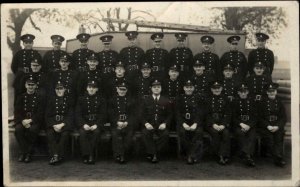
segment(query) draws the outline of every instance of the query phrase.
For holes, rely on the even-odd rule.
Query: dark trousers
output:
[[[225,128],[221,131],[218,131],[216,130],[212,127],[208,127],[207,130],[210,135],[211,135],[212,139],[212,146],[215,153],[220,156],[230,156],[230,134],[229,129]]]
[[[112,148],[114,156],[115,157],[121,155],[123,155],[128,152],[129,149],[132,144],[133,138],[133,132],[132,127],[128,126],[122,129],[117,129],[115,126],[112,130]]]
[[[148,130],[145,128],[143,128],[142,133],[143,134],[142,138],[146,148],[146,153],[149,154],[156,154],[160,152],[163,148],[165,148],[168,143],[169,139],[169,132],[167,129],[161,130],[156,129]],[[155,141],[154,134],[158,137],[157,138]]]
[[[80,145],[82,156],[93,155],[93,154],[95,151],[96,147],[98,144],[100,134],[100,130],[98,128],[92,131],[87,131],[82,128],[79,131],[80,136],[79,141],[80,141]]]
[[[69,131],[65,131],[57,132],[52,128],[47,130],[47,135],[48,143],[49,147],[50,155],[54,155],[56,154],[63,157],[65,155],[65,151],[67,147],[67,145],[69,138]]]
[[[190,156],[194,157],[196,156],[196,152],[200,145],[202,141],[203,135],[203,129],[199,127],[194,131],[188,131],[181,127],[178,128],[178,133],[183,147],[186,151],[187,155]]]
[[[262,138],[264,143],[268,150],[270,150],[273,155],[273,156],[277,156],[282,157],[283,155],[283,149],[284,135],[284,131],[283,129],[279,129],[275,132],[274,133],[270,132],[267,128],[258,128],[257,130],[259,134],[260,134]]]
[[[27,129],[23,125],[19,123],[20,124],[16,124],[15,129],[15,136],[18,143],[19,144],[21,153],[24,154],[30,153],[33,151],[33,147],[38,135],[39,129],[37,125],[31,125],[31,127]]]
[[[234,131],[237,137],[239,147],[241,152],[243,152],[247,154],[248,155],[253,155],[255,149],[256,131],[254,128],[250,128],[247,132],[244,132],[240,129],[242,128],[235,128]]]

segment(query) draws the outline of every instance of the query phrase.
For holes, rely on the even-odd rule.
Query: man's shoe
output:
[[[25,154],[21,154],[18,158],[18,162],[23,162],[25,158]]]
[[[147,161],[152,162],[153,156],[152,154],[148,154],[146,157]]]
[[[187,160],[187,164],[189,164],[189,165],[193,164],[193,160],[191,156],[188,156]]]
[[[88,164],[88,160],[89,162],[88,157],[89,156],[83,156],[83,162],[84,164]]]
[[[53,156],[50,158],[49,165],[54,165],[55,164],[54,160],[54,156]]]
[[[246,159],[246,165],[251,167],[255,167],[256,166],[254,161],[251,157],[251,156],[248,155]]]
[[[95,160],[93,156],[91,155],[90,155],[88,160],[88,164],[95,164]]]
[[[283,159],[282,157],[277,157],[275,161],[275,165],[280,167],[284,167],[286,164],[286,163]]]
[[[226,165],[226,163],[223,156],[220,156],[219,159],[218,163],[221,165]]]
[[[151,162],[153,163],[157,163],[158,162],[158,158],[157,158],[156,154],[154,154],[152,159]]]
[[[120,164],[124,164],[125,163],[125,159],[123,155],[120,155],[120,159],[119,162]]]
[[[26,163],[32,162],[31,161],[31,156],[28,152],[28,154],[26,154],[24,161]]]

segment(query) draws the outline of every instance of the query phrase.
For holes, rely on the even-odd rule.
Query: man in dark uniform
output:
[[[208,133],[212,136],[212,144],[213,148],[219,159],[218,163],[222,165],[226,165],[229,161],[230,151],[230,126],[231,114],[231,110],[226,97],[222,93],[222,85],[216,81],[211,86],[212,95],[206,100],[207,118],[206,121],[207,128]]]
[[[201,59],[204,64],[205,62],[205,71],[210,73],[215,78],[220,78],[220,73],[221,75],[220,68],[219,59],[218,55],[212,52],[211,51],[212,44],[214,43],[214,39],[212,36],[208,36],[206,35],[201,37],[202,46],[204,50],[203,52],[199,53],[194,56],[194,60],[199,60]]]
[[[266,87],[272,80],[270,76],[264,74],[265,67],[263,63],[261,62],[256,62],[256,63],[253,69],[254,73],[255,74],[250,75],[246,80],[246,82],[249,88],[250,94],[253,98],[254,97],[257,102],[259,102],[262,100],[262,96],[265,94],[266,88]]]
[[[66,39],[65,38],[59,35],[52,35],[51,37],[53,48],[52,50],[46,52],[43,58],[43,63],[42,70],[45,72],[52,72],[57,70],[60,69],[59,61],[61,56],[68,54],[60,49],[63,41]]]
[[[141,72],[136,79],[135,85],[136,89],[136,94],[134,95],[137,95],[139,99],[143,99],[150,96],[151,94],[151,83],[152,79],[151,72],[151,67],[149,63],[145,62],[140,66],[140,70]]]
[[[149,63],[151,64],[152,68],[152,76],[157,79],[161,79],[165,77],[166,75],[166,71],[165,73],[168,63],[169,65],[169,58],[168,51],[164,49],[161,48],[162,38],[163,40],[164,34],[162,33],[155,33],[151,35],[151,39],[152,39],[154,44],[154,48],[152,48],[146,51],[146,57]]]
[[[179,71],[180,71],[178,66],[176,65],[174,65],[170,67],[169,70],[168,75],[169,73],[169,78],[164,80],[162,87],[162,95],[163,95],[169,98],[173,104],[176,98],[176,97],[183,93],[182,85],[182,81],[178,79],[179,75]]]
[[[237,137],[238,142],[240,151],[240,155],[245,162],[245,164],[251,167],[255,167],[255,163],[253,159],[254,149],[255,151],[256,131],[256,126],[258,118],[257,113],[256,103],[254,99],[248,96],[249,92],[247,85],[241,84],[238,88],[238,97],[234,100],[233,107],[233,130]]]
[[[186,47],[184,42],[186,41],[187,34],[185,33],[176,33],[175,36],[177,40],[178,44],[179,45],[175,48],[171,49],[169,54],[170,58],[169,64],[167,68],[171,67],[169,66],[177,65],[180,69],[180,76],[184,78],[184,79],[188,77],[190,72],[192,72],[193,58],[193,54],[190,48]]]
[[[258,62],[262,62],[266,68],[264,74],[271,76],[273,71],[274,65],[274,56],[273,52],[265,47],[266,43],[266,40],[270,38],[269,37],[267,34],[261,33],[256,33],[257,44],[258,48],[251,51],[250,52],[248,56],[248,63],[249,67],[248,70],[250,74],[254,74],[253,69],[254,65]]]
[[[88,67],[87,67],[86,71],[82,72],[79,74],[78,83],[78,95],[83,95],[86,90],[87,84],[89,82],[93,80],[93,81],[97,82],[98,88],[102,92],[101,95],[103,95],[102,86],[101,88],[102,82],[101,72],[97,67],[99,63],[97,56],[95,53],[93,53],[88,57],[87,62]]]
[[[73,128],[74,106],[74,98],[65,94],[66,90],[65,86],[61,82],[57,82],[55,89],[55,94],[51,93],[50,94],[47,105],[45,119],[46,117],[47,135],[48,142],[51,158],[49,162],[50,165],[55,165],[59,163],[63,160],[69,137],[70,130],[74,129]]]
[[[137,40],[138,32],[134,31],[129,31],[124,34],[128,37],[129,42],[129,46],[124,48],[120,51],[120,59],[124,62],[126,70],[129,76],[134,77],[138,74],[139,64],[138,64],[141,60],[141,59],[144,54],[145,53],[143,49],[137,46]]]
[[[169,78],[164,80],[162,86],[162,95],[168,97],[171,103],[172,114],[175,114],[176,97],[183,93],[182,85],[182,81],[180,80],[179,79],[179,67],[176,65],[174,65],[170,67],[169,70],[168,75],[169,73]],[[175,115],[172,115],[172,118],[171,123],[169,129],[172,130],[176,130],[176,122]]]
[[[200,145],[202,140],[203,134],[203,126],[204,120],[203,109],[201,105],[200,97],[195,94],[194,93],[195,88],[191,80],[187,80],[183,87],[185,93],[181,95],[177,98],[176,107],[177,131],[179,135],[180,139],[187,154],[187,163],[190,164],[197,162],[197,154],[196,152]]]
[[[128,84],[129,80],[128,81],[128,76],[125,74],[126,72],[124,63],[121,61],[119,61],[116,65],[114,69],[115,69],[115,75],[111,76],[110,78],[105,80],[104,82],[106,90],[106,97],[109,98],[112,96],[117,94],[116,90],[116,86],[120,84],[121,83],[125,82]],[[127,85],[130,93],[131,95],[132,90],[130,85],[128,85]]]
[[[142,129],[143,139],[146,147],[147,159],[153,163],[157,163],[158,159],[157,154],[161,152],[164,147],[168,144],[169,132],[169,128],[172,117],[171,108],[170,102],[168,98],[161,95],[161,82],[156,79],[152,82],[151,89],[152,95],[144,100],[143,107]],[[155,141],[154,137],[155,133],[158,137]]]
[[[109,118],[111,123],[112,139],[112,147],[115,160],[121,164],[126,162],[126,156],[132,144],[133,130],[136,122],[135,115],[135,106],[134,102],[127,93],[127,86],[125,82],[116,85],[117,95],[113,96],[109,101],[108,110]]]
[[[98,142],[101,131],[103,126],[106,121],[106,102],[104,97],[98,94],[99,89],[99,85],[97,81],[92,80],[88,82],[86,87],[86,91],[84,95],[78,98],[76,109],[76,122],[79,127],[80,139],[80,146],[84,164],[95,164],[95,155],[96,146],[98,146]]]
[[[242,53],[243,52],[238,51],[237,47],[240,40],[240,37],[238,36],[231,36],[227,38],[227,41],[230,45],[230,51],[224,53],[221,58],[220,60],[221,70],[221,72],[228,63],[231,64],[232,67],[235,67],[234,72],[234,77],[242,81],[243,81],[247,74],[248,69],[246,56]]]
[[[205,99],[211,93],[210,88],[210,83],[214,80],[213,75],[205,71],[205,65],[202,59],[197,59],[194,64],[193,67],[194,72],[191,74],[190,79],[193,80],[193,81],[195,85],[195,94],[199,96],[203,99]]]
[[[46,94],[48,82],[46,73],[45,73],[41,71],[42,65],[41,59],[36,59],[36,58],[31,60],[31,72],[27,74],[25,74],[23,73],[21,77],[18,80],[19,81],[14,84],[18,84],[23,85],[20,89],[20,93],[24,93],[26,89],[24,87],[26,79],[29,77],[33,77],[36,82],[36,91],[45,96]],[[15,80],[17,81],[17,79]]]
[[[56,83],[59,81],[64,84],[67,94],[71,94],[75,99],[77,92],[77,88],[78,74],[79,73],[74,70],[70,70],[69,68],[70,62],[71,57],[67,54],[60,56],[59,61],[60,69],[54,72],[49,73],[50,80],[52,81],[52,84],[50,88],[48,89],[52,89],[54,88]]]
[[[35,36],[30,34],[26,34],[21,36],[21,40],[23,41],[24,49],[23,49],[19,51],[14,55],[12,60],[11,67],[12,72],[16,75],[19,72],[29,73],[31,71],[30,66],[31,61],[35,58],[36,59],[40,60],[42,59],[40,54],[35,50],[33,50],[33,41],[35,38]]]
[[[114,68],[118,60],[118,52],[115,51],[111,49],[111,44],[113,37],[114,36],[108,35],[104,35],[99,38],[102,42],[104,47],[102,51],[98,53],[98,57],[99,63],[98,69],[100,69],[103,75],[103,77],[107,78],[111,77],[114,73]]]
[[[228,63],[223,69],[223,81],[222,79],[221,83],[223,87],[223,93],[228,99],[230,103],[233,101],[236,95],[236,89],[238,86],[240,84],[238,79],[236,78],[238,77],[233,77],[234,71],[235,68],[230,64]]]
[[[36,90],[36,86],[37,88],[36,82],[33,77],[27,77],[25,84],[26,92],[22,94],[17,97],[16,104],[14,109],[15,125],[16,123],[15,130],[15,136],[19,145],[21,150],[21,154],[19,157],[18,161],[27,163],[31,161],[31,156],[33,149],[33,147],[39,132],[44,114],[44,109],[43,111],[44,102],[43,104],[44,99]]]
[[[261,136],[266,142],[267,148],[273,153],[274,161],[275,165],[282,167],[286,164],[283,158],[283,152],[284,136],[285,132],[284,128],[286,123],[286,112],[283,104],[277,96],[277,92],[278,84],[276,83],[270,83],[267,87],[267,97],[262,100],[259,106],[259,110],[260,120],[259,125],[257,130]]]
[[[72,54],[72,63],[70,69],[73,69],[78,71],[81,72],[85,71],[87,69],[87,65],[86,62],[89,56],[90,56],[95,52],[89,49],[88,48],[88,43],[90,36],[89,34],[85,33],[80,33],[82,34],[78,34],[76,38],[79,40],[80,44],[80,49],[75,50]]]

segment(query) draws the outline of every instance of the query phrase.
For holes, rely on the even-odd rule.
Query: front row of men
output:
[[[240,146],[240,155],[248,166],[255,166],[253,155],[255,145],[256,133],[261,135],[272,152],[276,166],[285,166],[283,158],[283,148],[284,126],[286,122],[285,109],[277,96],[276,98],[278,84],[272,82],[266,86],[266,93],[261,101],[249,96],[249,89],[246,84],[240,84],[237,90],[237,97],[231,101],[223,92],[223,86],[218,80],[210,84],[211,93],[204,98],[199,96],[195,91],[195,85],[193,80],[189,79],[182,84],[184,92],[173,100],[161,94],[162,90],[162,83],[156,79],[150,83],[150,95],[139,100],[133,98],[127,93],[129,85],[125,82],[116,83],[116,93],[108,100],[104,98],[99,89],[102,89],[96,81],[88,81],[85,87],[87,91],[75,101],[75,97],[68,93],[66,85],[58,80],[55,85],[54,93],[46,96],[36,91],[37,81],[31,76],[25,80],[26,92],[18,96],[15,107],[15,113],[16,127],[15,134],[22,153],[19,158],[20,162],[30,162],[32,149],[44,119],[46,124],[46,130],[51,158],[49,164],[54,165],[62,162],[69,138],[70,131],[74,129],[74,123],[78,126],[80,137],[80,146],[84,164],[95,164],[95,150],[105,123],[109,121],[111,125],[113,153],[117,162],[124,163],[128,160],[128,151],[132,143],[132,138],[136,129],[141,130],[143,141],[145,145],[148,160],[153,163],[158,162],[161,151],[168,143],[169,131],[174,120],[176,123],[177,131],[187,156],[187,164],[197,163],[197,150],[202,141],[204,129],[210,134],[212,139],[212,148],[218,157],[217,162],[222,165],[226,165],[229,161],[230,155],[230,133],[235,134]]]

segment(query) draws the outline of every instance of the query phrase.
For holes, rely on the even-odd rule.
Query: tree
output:
[[[135,10],[130,7],[127,7],[127,12],[122,15],[121,8],[119,7],[114,7],[116,8],[102,9],[92,9],[86,13],[80,11],[76,11],[73,15],[73,18],[80,24],[86,27],[89,31],[90,32],[94,31],[95,32],[99,32],[98,27],[102,32],[111,31],[127,31],[129,24],[125,24],[119,23],[115,24],[111,22],[104,22],[103,20],[104,18],[108,18],[125,19],[123,18],[130,20],[146,20],[146,18],[151,18],[155,20],[156,20],[155,16],[153,16],[150,12],[141,10]]]
[[[42,20],[46,21],[46,22],[50,23],[50,21],[60,22],[65,22],[69,24],[69,22],[66,22],[67,19],[65,14],[61,13],[58,9],[42,9],[38,8],[36,9],[10,9],[9,12],[9,18],[7,26],[10,30],[8,34],[7,35],[7,43],[13,54],[14,54],[19,50],[21,49],[21,45],[20,39],[24,25],[25,25],[26,21],[29,21],[33,28],[41,32],[41,29],[37,26],[35,17],[36,18],[41,21]]]
[[[287,26],[287,21],[286,14],[283,8],[277,7],[227,7],[223,8],[213,8],[214,10],[218,10],[221,15],[217,14],[214,18],[212,22],[212,26],[218,26],[223,29],[232,30],[244,30],[249,34],[247,39],[250,45],[253,45],[253,35],[257,32],[264,32],[268,34],[274,38],[278,38],[281,33],[280,30]]]

